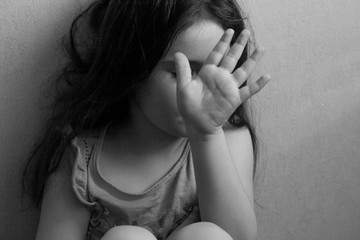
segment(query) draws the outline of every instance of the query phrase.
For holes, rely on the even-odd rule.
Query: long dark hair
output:
[[[110,121],[115,118],[122,123],[130,120],[129,106],[135,94],[160,59],[166,52],[174,39],[180,32],[201,19],[209,18],[221,24],[224,29],[231,28],[235,30],[234,41],[241,31],[247,27],[246,18],[235,0],[98,0],[92,4],[73,21],[65,46],[70,59],[56,82],[57,89],[53,103],[51,115],[44,132],[29,158],[23,173],[23,189],[30,197],[33,203],[39,207],[42,199],[46,182],[49,176],[57,170],[66,148],[76,135],[85,130],[102,128]],[[252,136],[254,151],[256,155],[256,137],[248,116],[246,105],[242,104],[229,119],[229,123],[236,127],[248,126]],[[238,63],[238,67],[246,60],[249,54],[248,47]]]

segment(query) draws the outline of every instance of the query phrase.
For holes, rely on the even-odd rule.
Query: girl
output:
[[[263,47],[256,48],[249,58],[247,44],[250,33],[246,28],[245,19],[235,0],[100,0],[95,2],[74,21],[70,34],[69,52],[72,60],[58,80],[58,91],[54,102],[52,115],[42,140],[30,158],[24,173],[24,188],[30,193],[35,204],[42,207],[36,240],[51,239],[79,240],[85,239],[120,240],[151,239],[256,239],[256,220],[253,207],[253,184],[255,138],[244,107],[244,101],[259,91],[271,79],[266,75],[246,86],[245,82],[264,53]]]

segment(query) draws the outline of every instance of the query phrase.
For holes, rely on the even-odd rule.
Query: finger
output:
[[[231,72],[233,71],[242,54],[250,36],[250,31],[245,29],[240,34],[236,41],[231,47],[227,54],[226,55],[222,60],[220,66],[221,67]]]
[[[243,82],[247,81],[246,80],[249,76],[254,70],[256,66],[264,54],[265,53],[265,49],[261,46],[259,47],[257,47],[250,57],[242,64],[242,66],[237,69],[233,74],[233,75],[237,81],[239,87]]]
[[[177,85],[180,89],[191,81],[191,68],[189,62],[187,58],[183,53],[178,52],[174,54],[174,59],[176,72],[177,78],[176,76],[177,81]]]
[[[219,41],[216,45],[213,50],[209,55],[205,62],[205,64],[213,64],[217,66],[219,65],[224,56],[228,49],[232,38],[234,33],[234,30],[230,29],[227,29]]]
[[[244,102],[249,98],[257,93],[270,81],[271,77],[270,75],[264,75],[255,82],[251,83],[248,85],[240,89],[239,90],[241,102]]]

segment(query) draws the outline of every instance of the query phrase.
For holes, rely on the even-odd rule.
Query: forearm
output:
[[[231,150],[237,154],[231,154],[223,130],[218,126],[223,126],[235,110],[249,98],[263,88],[270,78],[267,74],[256,81],[241,88],[242,85],[253,71],[264,53],[264,48],[258,47],[240,67],[236,68],[237,64],[250,36],[250,31],[243,30],[234,43],[230,44],[234,34],[234,30],[226,30],[217,44],[216,44],[196,76],[192,77],[190,64],[186,56],[178,52],[174,56],[176,66],[177,100],[178,111],[184,120],[188,137],[191,145],[194,163],[201,217],[203,221],[210,221],[220,226],[237,240],[244,239],[256,239],[256,220],[253,207],[252,192],[252,186],[249,163],[253,162],[252,155],[242,156],[243,152],[247,155],[249,148],[248,140],[252,137],[246,139],[247,146],[241,152],[231,141]]]
[[[191,145],[194,162],[198,196],[202,221],[207,221],[212,222],[218,225],[228,232],[235,239],[252,239],[256,238],[256,219],[253,207],[253,200],[246,192],[231,155],[222,129],[215,134],[207,135],[192,134],[190,130],[189,138]]]

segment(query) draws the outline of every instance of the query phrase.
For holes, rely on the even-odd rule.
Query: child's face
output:
[[[225,31],[220,25],[212,21],[203,21],[190,27],[178,35],[178,36],[173,42],[167,54],[160,60],[139,92],[137,96],[137,103],[145,118],[158,128],[172,135],[185,137],[186,133],[183,121],[177,110],[176,93],[176,81],[175,66],[173,56],[176,52],[181,52],[187,56],[194,74],[198,73],[202,65]]]

